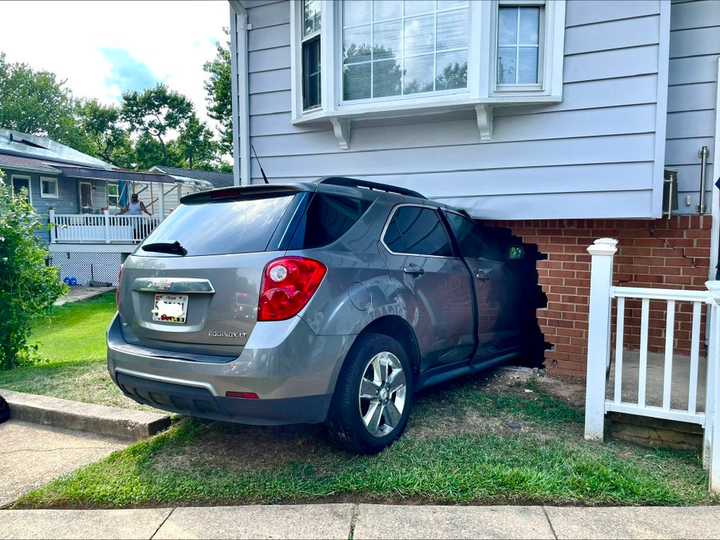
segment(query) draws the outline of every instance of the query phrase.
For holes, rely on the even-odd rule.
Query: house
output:
[[[39,237],[47,244],[51,255],[51,264],[60,268],[61,279],[74,277],[81,285],[92,280],[115,283],[120,266],[126,255],[134,250],[138,242],[153,230],[178,203],[177,191],[188,193],[211,187],[208,183],[178,180],[164,173],[127,171],[44,137],[30,135],[7,129],[0,129],[0,169],[6,174],[6,180],[14,193],[26,192],[33,206],[47,227]],[[139,193],[151,216],[125,216],[117,215],[126,204],[131,193]]]
[[[171,166],[155,166],[150,169],[150,172],[158,172],[166,174],[172,177],[177,181],[192,182],[197,182],[199,186],[207,188],[215,188],[228,187],[233,185],[233,174],[229,173],[172,167]]]
[[[718,151],[718,56],[720,52],[720,2],[713,0],[682,1],[648,0],[458,0],[377,2],[308,0],[286,1],[231,0],[231,44],[236,184],[263,182],[254,150],[271,182],[287,182],[332,175],[350,176],[408,187],[431,198],[465,208],[478,221],[509,228],[526,242],[536,243],[548,259],[538,263],[540,282],[548,298],[547,308],[537,312],[550,349],[545,362],[554,374],[584,377],[587,351],[590,259],[586,249],[596,238],[610,236],[620,240],[614,275],[615,284],[698,289],[715,274],[718,246],[718,190],[713,188]],[[626,345],[641,338],[640,307],[627,310]],[[674,336],[676,351],[689,351],[692,325],[682,318]],[[664,347],[664,320],[650,321],[649,346],[654,351]]]

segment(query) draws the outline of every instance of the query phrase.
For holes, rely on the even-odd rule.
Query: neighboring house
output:
[[[200,184],[196,182],[185,184],[164,173],[137,172],[124,170],[46,138],[0,128],[0,169],[6,174],[6,181],[14,193],[26,191],[31,203],[47,227],[39,237],[49,246],[52,264],[60,268],[61,278],[74,277],[83,285],[92,279],[115,283],[122,260],[179,202],[171,196],[165,202],[164,194],[173,193],[182,186],[186,193],[197,191]],[[138,193],[153,216],[117,216],[121,208],[126,205],[131,193]],[[206,190],[210,184],[202,184]]]
[[[213,171],[209,171],[165,166],[155,166],[150,169],[151,172],[159,172],[164,173],[172,177],[178,181],[182,181],[190,183],[194,182],[203,188],[215,188],[228,187],[233,185],[233,174]]]
[[[550,303],[538,315],[547,340],[553,344],[546,363],[558,374],[585,376],[590,266],[586,248],[596,237],[611,236],[620,239],[615,280],[626,285],[701,288],[717,261],[718,199],[712,163],[718,159],[718,56],[720,52],[720,2],[709,0],[669,2],[661,0],[501,0],[477,2],[458,0],[380,2],[307,0],[301,1],[230,1],[236,182],[244,184],[263,182],[257,161],[250,158],[253,146],[271,182],[295,181],[330,175],[343,175],[396,184],[468,210],[474,218],[509,228],[527,242],[537,243],[549,259],[538,263],[540,279]],[[665,170],[675,171],[677,197],[663,198]],[[690,340],[689,323],[683,323],[676,332],[676,348],[687,351]],[[663,326],[650,332],[651,346],[662,347]],[[639,327],[638,309],[626,318],[626,330]],[[701,167],[701,150],[707,149],[705,168]],[[671,217],[663,212],[676,201]],[[697,207],[702,193],[705,208]]]

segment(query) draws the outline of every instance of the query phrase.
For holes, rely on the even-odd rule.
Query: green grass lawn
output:
[[[37,346],[38,355],[42,360],[37,364],[0,372],[0,387],[21,392],[40,394],[80,401],[124,407],[140,407],[132,401],[124,397],[111,381],[105,366],[105,333],[116,310],[114,293],[107,293],[95,298],[52,308],[50,315],[34,324],[30,343]]]
[[[619,442],[589,443],[582,440],[582,411],[549,394],[542,380],[516,383],[500,377],[489,380],[471,379],[451,383],[421,395],[405,437],[378,456],[356,456],[340,451],[327,442],[320,427],[305,426],[266,428],[182,420],[165,433],[147,441],[141,442],[27,495],[17,503],[16,507],[104,507],[345,501],[468,504],[499,504],[682,505],[719,502],[707,495],[707,478],[697,453],[653,450]]]

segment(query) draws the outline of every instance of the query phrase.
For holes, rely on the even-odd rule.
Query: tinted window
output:
[[[448,236],[437,212],[433,209],[411,206],[402,206],[395,211],[384,235],[384,242],[390,250],[396,253],[404,253],[426,255],[451,256],[452,252]]]
[[[357,222],[370,205],[369,201],[347,197],[317,193],[313,198],[304,217],[300,222],[293,236],[290,249],[309,249],[327,245],[337,240]]]
[[[254,252],[265,251],[278,224],[296,196],[296,195],[198,204],[180,205],[145,241],[143,245],[154,243],[171,243],[177,241],[187,250],[187,255],[207,255]],[[141,255],[157,255],[153,252],[144,252],[141,248],[137,253]]]
[[[485,229],[468,218],[452,212],[445,212],[446,216],[459,247],[461,253],[464,257],[475,258],[486,258],[496,260],[504,260],[504,255],[502,250],[496,241],[492,239]]]

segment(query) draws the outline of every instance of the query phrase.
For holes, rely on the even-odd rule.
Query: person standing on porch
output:
[[[138,194],[133,193],[130,201],[127,206],[120,211],[120,214],[127,214],[133,216],[140,216],[144,213],[151,217],[150,211],[148,211],[143,202],[139,200]],[[146,231],[147,224],[141,222],[137,224],[140,226],[134,226],[133,239],[136,240],[142,240],[149,231]]]

